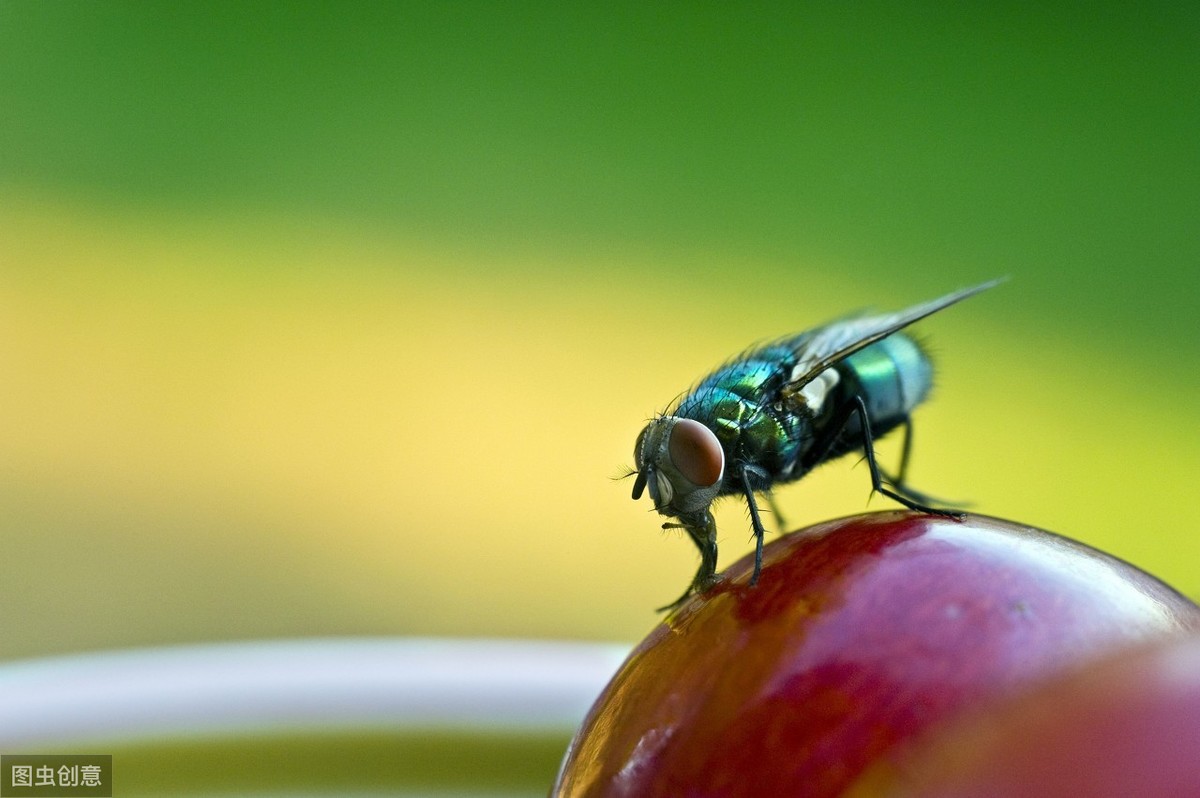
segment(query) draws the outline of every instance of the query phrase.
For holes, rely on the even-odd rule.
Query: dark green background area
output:
[[[924,296],[998,274],[1011,274],[1020,300],[1004,304],[1019,324],[1068,324],[1074,334],[1147,358],[1166,345],[1193,355],[1200,234],[1200,7],[1188,4],[997,4],[984,9],[948,4],[610,4],[582,6],[541,3],[0,3],[0,189],[65,193],[88,200],[221,214],[251,211],[348,219],[402,235],[483,248],[734,252],[762,256],[776,291],[802,291],[805,278],[786,264],[815,259]],[[757,291],[757,276],[702,272],[716,290]]]

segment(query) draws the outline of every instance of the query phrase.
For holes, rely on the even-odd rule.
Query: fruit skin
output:
[[[737,562],[713,589],[684,603],[637,646],[594,704],[566,755],[553,795],[565,798],[584,796],[725,796],[835,796],[888,750],[969,706],[1012,693],[1058,670],[1135,641],[1182,629],[1200,629],[1200,608],[1157,579],[1120,560],[1048,532],[982,516],[956,520],[904,511],[862,515],[821,524],[773,541],[766,549],[760,584],[749,588],[750,557]]]
[[[937,730],[911,753],[878,765],[846,793],[846,798],[1007,798],[1176,798],[1200,794],[1200,636],[1193,635],[1128,649],[1050,681],[1013,700],[972,712]]]

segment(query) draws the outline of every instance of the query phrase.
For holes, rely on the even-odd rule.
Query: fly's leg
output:
[[[895,490],[916,501],[925,504],[932,504],[964,506],[965,502],[949,502],[916,490],[907,484],[906,475],[910,459],[912,436],[912,423],[910,418],[906,417],[903,422],[904,434],[900,464],[895,478],[882,468],[878,469],[884,480],[892,485]]]
[[[658,612],[668,611],[677,607],[694,593],[701,594],[716,582],[716,568],[718,560],[716,525],[711,513],[706,511],[696,520],[700,523],[663,523],[663,529],[678,528],[685,530],[700,551],[701,563],[692,582],[681,596],[673,602],[657,609]]]
[[[755,558],[753,574],[749,582],[750,587],[756,585],[761,572],[763,550],[765,531],[754,497],[754,491],[750,481],[750,474],[757,470],[748,465],[743,465],[739,471],[744,493],[750,513],[754,533],[756,541]]]
[[[773,491],[765,491],[764,494],[771,512],[775,518],[775,524],[777,527],[777,531],[781,534],[786,530],[786,523],[775,499]]]
[[[906,416],[903,422],[904,430],[904,434],[901,457],[897,478],[894,484],[898,489],[905,484],[908,466],[910,461],[912,437],[912,427],[911,418]]]
[[[666,605],[657,608],[655,612],[668,612],[676,608],[692,595],[693,591],[693,586],[689,585],[685,592],[674,601]]]
[[[752,516],[755,520],[755,530],[759,540],[758,547],[761,551],[762,543],[762,534],[763,528],[757,517],[757,509],[753,497],[753,491],[749,488],[744,470],[748,470],[766,478],[766,473],[745,464],[742,476],[743,485]],[[765,496],[771,512],[775,518],[779,533],[783,533],[786,524],[776,502],[772,490],[763,490]],[[752,415],[743,424],[748,427],[763,413],[762,406],[757,406]],[[756,581],[759,572],[756,568],[752,584]]]
[[[839,408],[837,415],[830,425],[831,433],[824,444],[821,456],[813,462],[823,461],[848,425],[852,417],[857,414],[859,419],[863,448],[869,469],[873,490],[882,494],[910,509],[920,512],[954,518],[960,520],[966,515],[961,512],[934,508],[911,497],[908,490],[897,486],[901,492],[897,492],[884,487],[880,470],[875,459],[870,423],[865,404],[861,396],[856,395]],[[902,464],[902,470],[907,464],[907,457]]]

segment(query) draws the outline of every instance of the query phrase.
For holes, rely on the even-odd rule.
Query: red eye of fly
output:
[[[722,478],[724,462],[724,453],[716,436],[709,428],[696,421],[688,419],[679,419],[671,430],[669,444],[669,453],[671,461],[680,474],[695,485],[705,488],[712,485]]]

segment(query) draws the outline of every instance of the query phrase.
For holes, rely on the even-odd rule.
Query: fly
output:
[[[659,514],[675,519],[662,527],[683,529],[699,549],[702,562],[690,586],[668,610],[695,593],[705,592],[716,580],[717,532],[710,505],[719,497],[736,494],[746,498],[756,543],[755,563],[750,585],[756,584],[761,570],[764,530],[755,496],[762,493],[773,508],[773,486],[798,480],[820,464],[852,452],[864,453],[874,490],[915,511],[957,517],[962,513],[930,506],[931,499],[907,486],[906,475],[911,445],[911,413],[927,396],[932,383],[932,364],[918,343],[900,329],[998,284],[996,279],[889,315],[853,315],[749,350],[718,368],[664,413],[651,420],[636,439],[633,497],[637,501],[647,490]],[[902,426],[905,434],[900,465],[894,477],[878,467],[873,450],[874,439]]]

